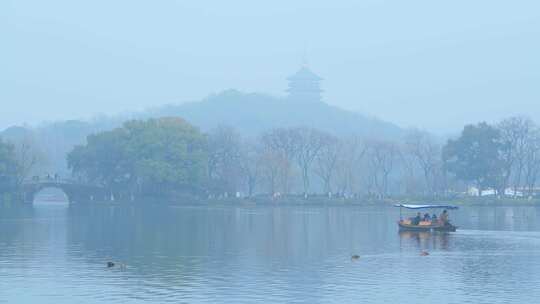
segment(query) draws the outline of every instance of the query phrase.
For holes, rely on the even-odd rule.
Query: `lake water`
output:
[[[467,207],[451,212],[451,218],[460,228],[457,233],[444,234],[398,233],[395,221],[399,216],[399,209],[385,206],[371,207],[341,206],[187,206],[183,207],[80,205],[36,202],[32,207],[0,207],[0,303],[295,303],[539,303],[540,292],[540,207]],[[125,269],[106,267],[107,260],[127,264]],[[351,254],[360,254],[360,260],[352,261]],[[428,250],[430,256],[420,256],[421,250]]]

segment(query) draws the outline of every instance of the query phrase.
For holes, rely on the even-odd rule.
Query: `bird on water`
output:
[[[117,266],[122,270],[124,270],[128,267],[125,264],[121,263],[117,263],[112,261],[108,261],[106,264],[107,268],[112,268]]]

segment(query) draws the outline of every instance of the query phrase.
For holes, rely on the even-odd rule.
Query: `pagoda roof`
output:
[[[317,75],[310,70],[310,69],[305,66],[302,66],[296,73],[286,78],[290,81],[300,80],[305,81],[305,80],[312,81],[319,81],[323,79]]]

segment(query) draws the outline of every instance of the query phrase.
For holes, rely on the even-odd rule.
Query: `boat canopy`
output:
[[[445,205],[423,205],[405,204],[396,204],[393,206],[397,207],[401,207],[409,209],[458,209],[458,207],[457,206]]]

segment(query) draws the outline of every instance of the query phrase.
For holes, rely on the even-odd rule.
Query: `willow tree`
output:
[[[262,143],[265,156],[269,161],[267,164],[265,172],[271,173],[273,182],[272,191],[276,193],[275,179],[279,179],[279,183],[281,186],[283,193],[289,194],[291,186],[292,172],[292,165],[296,158],[298,151],[299,135],[294,128],[276,128],[278,129],[273,129],[263,134],[260,139]]]
[[[15,191],[17,187],[17,177],[19,174],[19,169],[16,158],[14,146],[10,144],[5,142],[0,138],[0,195],[4,196],[3,195],[7,193],[11,193]]]
[[[332,193],[332,182],[335,176],[336,169],[337,169],[340,152],[342,151],[343,145],[341,141],[337,137],[330,135],[325,135],[322,140],[322,145],[316,158],[316,166],[314,171],[316,175],[320,177],[323,182],[323,190],[325,194]]]
[[[301,173],[304,195],[307,195],[310,187],[310,171],[313,164],[320,151],[325,144],[325,141],[328,135],[327,134],[312,128],[296,128],[296,129],[291,130],[297,134],[297,144],[296,142],[297,151],[295,159]]]

